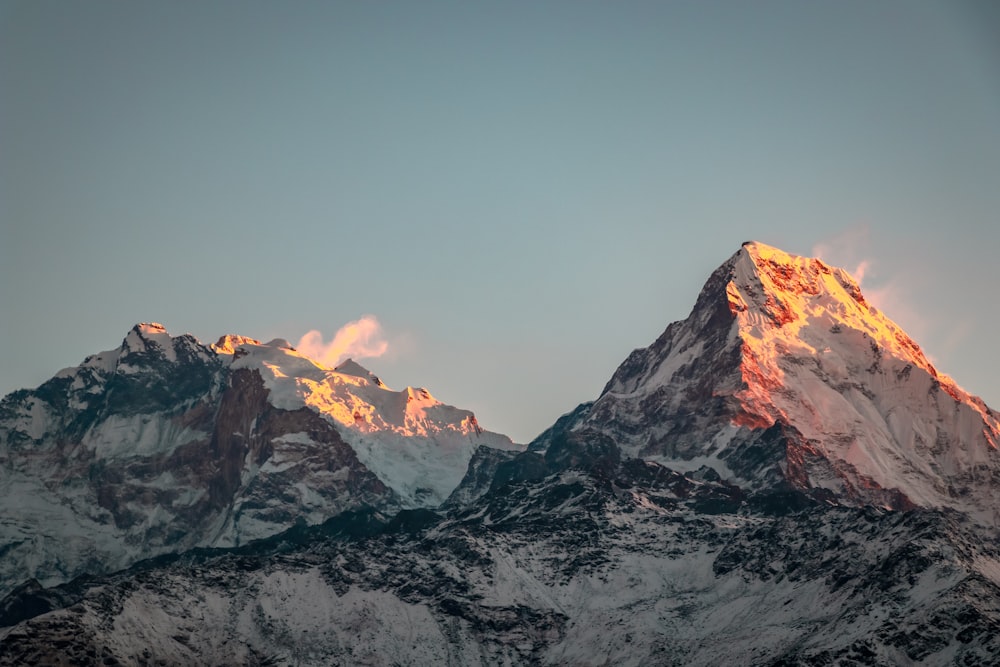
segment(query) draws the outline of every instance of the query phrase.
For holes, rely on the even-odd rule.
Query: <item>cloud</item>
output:
[[[889,279],[880,279],[876,270],[879,265],[873,257],[870,225],[866,223],[858,223],[843,230],[829,238],[814,245],[812,251],[814,256],[833,266],[847,270],[862,288],[867,301],[893,320],[916,340],[925,339],[928,333],[928,322],[911,304],[913,300],[912,285],[913,281],[906,276],[915,270],[904,265],[900,266],[898,256],[895,269]]]
[[[886,304],[893,310],[894,304],[897,314],[900,309],[897,304],[903,303],[902,292],[899,285],[893,281],[884,282],[878,286],[865,285],[865,279],[873,275],[872,269],[875,263],[871,256],[871,236],[869,224],[858,223],[813,246],[812,252],[814,256],[833,266],[842,268],[850,273],[857,283],[864,288],[864,293],[868,302],[884,312]]]
[[[841,267],[848,271],[855,279],[861,285],[872,266],[872,261],[869,257],[871,244],[870,237],[870,227],[864,223],[859,223],[840,232],[828,240],[822,241],[813,246],[812,255],[831,265]]]
[[[303,335],[295,347],[302,354],[328,367],[333,367],[347,358],[357,359],[378,357],[384,354],[389,348],[388,342],[384,339],[381,325],[374,315],[365,315],[359,319],[348,323],[339,329],[328,343],[324,343],[322,333],[318,330],[312,330]]]

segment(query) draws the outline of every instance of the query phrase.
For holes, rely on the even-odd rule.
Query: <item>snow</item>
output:
[[[731,275],[720,294],[734,319],[715,349],[700,337],[703,312],[676,327],[668,352],[630,376],[618,377],[589,413],[587,427],[628,426],[610,433],[626,455],[640,455],[684,474],[708,465],[728,480],[753,486],[727,463],[731,448],[747,442],[748,432],[781,421],[796,427],[813,456],[803,466],[809,487],[859,493],[861,501],[884,504],[880,491],[895,488],[917,505],[954,507],[982,523],[997,523],[995,482],[1000,476],[1000,417],[936,370],[904,332],[865,302],[855,282],[843,271],[760,244],[748,244],[731,261]],[[444,404],[425,389],[411,386],[395,392],[353,359],[329,369],[298,352],[282,338],[267,343],[230,334],[209,348],[191,348],[230,367],[259,372],[273,406],[286,410],[312,409],[335,427],[360,460],[409,507],[433,507],[444,501],[460,482],[477,447],[508,450],[522,449],[505,436],[481,429],[472,412]],[[64,571],[93,557],[114,567],[165,548],[142,540],[196,502],[205,490],[183,489],[187,481],[168,472],[134,483],[133,492],[169,491],[170,508],[129,501],[123,508],[146,516],[130,533],[116,529],[112,516],[88,498],[82,466],[71,475],[38,484],[16,470],[0,471],[4,503],[18,512],[0,518],[4,540],[16,542],[5,577]],[[612,625],[628,613],[629,592],[662,585],[664,594],[647,630],[653,634],[665,615],[675,617],[703,583],[708,554],[687,554],[675,558],[622,555],[629,580],[577,580],[572,591],[542,585],[543,576],[519,562],[534,556],[494,550],[499,568],[518,581],[514,589],[490,592],[500,599],[558,608],[586,608],[559,648],[558,661],[628,661],[628,646],[617,641],[595,641],[587,623]],[[329,493],[350,478],[350,468],[313,469],[308,462],[322,446],[305,431],[275,438],[271,456],[260,464],[248,462],[240,472],[243,487],[278,479],[289,498],[236,496],[231,516],[216,517],[212,530],[196,538],[203,544],[232,545],[277,532],[266,510],[319,523],[333,512]],[[175,417],[156,413],[103,418],[82,437],[83,452],[97,461],[126,461],[136,457],[166,457],[182,445],[208,441],[211,435],[188,427]],[[60,377],[72,378],[70,406],[84,407],[88,396],[99,396],[105,375],[130,369],[128,353],[151,350],[174,362],[181,345],[195,345],[190,337],[172,338],[161,325],[145,323],[128,332],[121,349],[89,356],[79,368],[61,370]],[[660,400],[682,415],[695,412],[679,390],[665,395],[663,387],[682,387],[701,382],[697,399],[726,397],[757,422],[751,427],[719,415],[691,436],[693,447],[670,456],[644,450],[674,425],[646,421]],[[739,578],[713,590],[720,604],[696,622],[738,627],[754,595]],[[11,426],[40,441],[57,425],[47,405],[35,396],[21,403]],[[687,377],[706,356],[734,353],[732,377]],[[822,615],[795,602],[764,630],[776,633],[799,614]],[[648,499],[632,497],[642,512],[664,517],[664,509]],[[568,498],[553,512],[576,513],[578,499]],[[422,613],[406,607],[393,607],[388,617]],[[1000,569],[993,560],[981,566],[992,577],[1000,577]],[[753,637],[732,636],[733,643],[749,642]],[[30,526],[47,526],[32,538]]]
[[[810,440],[818,442],[827,456],[847,463],[882,487],[903,489],[918,505],[951,505],[938,488],[943,481],[936,468],[951,476],[979,463],[997,465],[997,458],[987,456],[995,438],[983,437],[984,423],[988,434],[1000,426],[996,416],[932,367],[914,342],[891,321],[856,295],[861,291],[846,272],[826,267],[819,261],[792,256],[760,243],[745,246],[745,257],[737,262],[735,284],[746,302],[757,298],[757,309],[738,314],[741,330],[753,328],[763,335],[743,337],[769,381],[783,387],[783,391],[761,391],[768,383],[756,381],[747,393],[764,403],[769,416],[783,415]],[[780,326],[760,324],[766,308],[759,292],[751,294],[753,284],[762,284],[764,294],[774,294],[793,314],[793,319]],[[934,457],[921,442],[932,445],[942,420],[955,445]],[[775,283],[783,271],[800,290]],[[798,361],[821,349],[818,365]]]
[[[133,456],[148,456],[156,454],[167,455],[182,445],[192,442],[209,440],[210,434],[185,427],[169,416],[157,413],[126,416],[110,415],[85,435],[82,445],[93,451],[97,460],[108,460]]]
[[[273,473],[282,472],[293,468],[301,463],[301,452],[297,449],[288,445],[304,445],[308,448],[317,446],[310,436],[303,432],[282,435],[273,441],[273,450],[271,455],[259,469],[259,473]]]
[[[352,359],[348,359],[337,365],[334,370],[339,373],[347,375],[352,375],[370,381],[379,386],[385,386],[379,378],[356,362]]]
[[[33,396],[30,400],[27,417],[27,427],[25,431],[30,437],[37,440],[43,437],[47,432],[50,420],[48,411],[44,402]]]
[[[681,459],[654,455],[645,457],[648,460],[659,464],[681,473],[693,473],[703,467],[714,469],[723,479],[740,481],[739,476],[734,473],[723,460],[714,455],[697,456],[690,459]]]

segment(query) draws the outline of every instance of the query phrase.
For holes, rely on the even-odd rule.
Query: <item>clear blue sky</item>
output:
[[[483,425],[525,442],[579,402],[596,397],[620,361],[688,313],[706,276],[750,238],[802,255],[824,245],[827,258],[850,268],[868,260],[864,286],[880,293],[883,307],[963,386],[1000,408],[1000,279],[1000,4],[988,2],[585,2],[64,2],[0,0],[0,393],[37,384],[90,353],[115,347],[134,322],[152,320],[210,343],[223,333],[295,340],[312,328],[330,336],[344,323],[372,313],[381,323],[390,351],[362,362],[392,386],[423,385],[444,401],[476,410]]]

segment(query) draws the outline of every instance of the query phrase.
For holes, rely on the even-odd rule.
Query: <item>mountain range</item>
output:
[[[935,368],[912,339],[866,300],[857,282],[844,270],[749,241],[710,275],[687,318],[670,324],[655,342],[630,354],[595,399],[562,416],[527,446],[481,428],[472,412],[443,404],[421,387],[394,391],[353,360],[325,368],[279,339],[266,343],[230,334],[209,345],[150,323],[135,325],[117,349],[92,355],[33,390],[14,391],[0,406],[0,664],[701,665],[1000,664],[1000,415]]]

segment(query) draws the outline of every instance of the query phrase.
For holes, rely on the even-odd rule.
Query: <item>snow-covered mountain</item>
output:
[[[525,450],[480,431],[470,413],[440,405],[421,390],[392,391],[354,362],[321,369],[283,343],[227,337],[210,348],[147,325],[135,329],[120,350],[89,359],[32,392],[17,392],[2,403],[3,475],[25,507],[4,510],[4,576],[21,584],[0,602],[0,665],[42,664],[395,665],[1000,665],[1000,538],[997,511],[999,415],[935,369],[912,340],[868,302],[846,271],[749,242],[710,276],[687,320],[673,323],[651,346],[631,353],[597,399],[561,417]],[[191,536],[157,543],[162,556],[105,576],[83,576],[54,587],[32,580],[31,545],[76,544],[122,522],[114,538],[133,546],[180,525]],[[104,572],[130,560],[104,561],[94,550],[74,572]],[[53,529],[38,522],[66,515]]]
[[[634,351],[618,369],[594,404],[582,407],[561,429],[592,429],[613,439],[626,455],[657,461],[677,470],[692,470],[707,463],[729,481],[751,490],[783,483],[823,499],[901,509],[917,506],[956,508],[984,523],[993,523],[1000,503],[1000,415],[933,367],[915,342],[865,299],[852,276],[817,259],[794,256],[761,243],[749,242],[711,275],[688,318],[674,323],[649,347]],[[547,435],[534,444],[544,450]]]
[[[13,392],[0,403],[0,569],[0,592],[31,576],[55,584],[81,573],[118,569],[150,555],[201,546],[230,546],[283,531],[298,521],[314,525],[344,510],[365,506],[395,508],[439,505],[460,482],[474,450],[481,446],[517,449],[507,437],[481,429],[473,413],[443,404],[424,389],[392,390],[352,360],[329,370],[298,353],[282,339],[265,344],[242,336],[225,336],[213,345],[204,345],[189,335],[171,337],[160,324],[136,324],[117,349],[90,356],[80,366],[65,369],[36,389]]]

